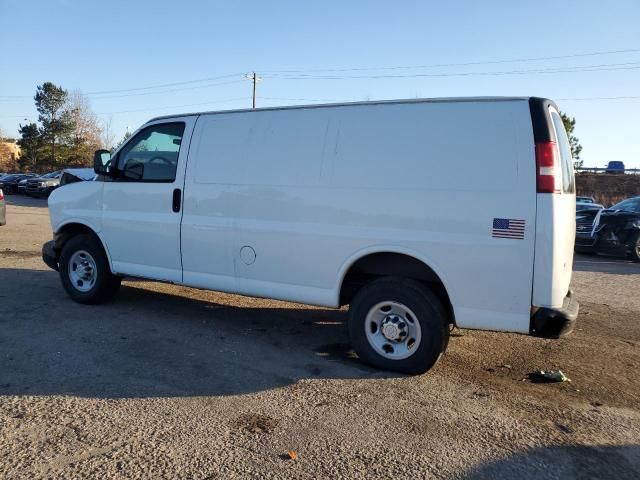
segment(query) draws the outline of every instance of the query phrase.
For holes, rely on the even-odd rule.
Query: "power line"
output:
[[[95,95],[126,92],[168,87],[190,84],[206,82],[228,78],[236,77],[241,75],[241,73],[235,73],[233,74],[223,75],[215,77],[212,77],[195,80],[186,81],[170,83],[151,86],[143,87],[130,88],[126,89],[114,90],[97,91],[93,92],[87,92],[87,95]]]
[[[145,96],[152,95],[175,92],[208,88],[218,86],[241,83],[245,80],[232,80],[234,81],[220,82],[197,86],[163,90],[151,92],[144,92],[125,94],[108,95],[95,97],[96,96],[91,97],[95,100],[118,98],[138,96]]]
[[[106,112],[98,113],[95,115],[112,115],[126,113],[130,113],[152,111],[171,109],[198,106],[208,105],[238,101],[250,99],[252,97],[245,96],[243,97],[239,97],[220,100],[213,101],[209,102],[202,102],[187,104],[177,105],[173,105],[141,109],[129,110],[113,112]]]
[[[196,80],[144,87],[139,87],[135,88],[96,92],[87,92],[86,95],[94,97],[95,99],[108,98],[114,98],[145,95],[150,95],[203,88],[207,88],[213,86],[223,85],[237,83],[244,81],[240,79],[226,82],[211,83],[204,85],[174,89],[162,90],[150,92],[135,93],[119,95],[111,95],[111,93],[125,92],[147,90],[171,86],[199,83],[212,80],[237,77],[240,74],[231,74],[222,76]],[[2,95],[0,100],[34,98],[28,95],[12,96]]]
[[[612,100],[633,100],[640,99],[640,96],[616,96],[612,97],[578,97],[560,98],[554,99],[560,101],[589,101]]]
[[[432,68],[500,64],[550,60],[630,53],[640,52],[640,48],[634,48],[630,49],[624,49],[570,54],[553,56],[495,60],[454,63],[429,64],[421,65],[343,68],[339,69],[315,69],[293,70],[276,70],[264,72],[272,74],[305,73],[324,72],[373,71],[377,70],[381,71],[388,70]],[[138,87],[119,89],[87,92],[86,95],[102,95],[116,93],[131,92],[199,83],[208,82],[221,79],[230,78],[242,75],[242,73],[234,73],[217,76],[185,81]],[[0,95],[0,100],[32,98],[32,95]],[[156,93],[167,93],[180,90],[175,89]],[[350,78],[360,78],[358,77],[347,77]]]
[[[126,113],[144,112],[188,107],[208,105],[238,101],[251,99],[251,97],[245,96],[244,97],[240,97],[204,102],[176,105],[171,105],[139,109],[108,112],[97,112],[96,115],[114,115]],[[7,118],[22,118],[29,117],[29,115],[0,115],[0,117]]]
[[[365,79],[405,78],[445,77],[488,76],[518,75],[537,74],[576,73],[586,72],[603,71],[631,70],[640,68],[640,62],[625,62],[623,63],[588,65],[569,67],[558,67],[542,69],[508,70],[510,71],[456,72],[426,73],[402,74],[348,75],[350,76],[335,75],[324,75],[302,74],[297,75],[281,74],[276,74],[264,75],[268,78],[286,80],[332,80]]]
[[[509,59],[455,63],[426,64],[422,65],[389,66],[375,67],[361,67],[333,69],[316,69],[294,70],[281,70],[265,71],[265,73],[291,73],[314,72],[337,72],[360,71],[385,70],[414,69],[449,67],[483,65],[513,63],[563,59],[605,55],[640,52],[640,48],[634,48],[632,49],[627,49],[604,51],[581,53],[554,56],[522,58],[516,59]]]

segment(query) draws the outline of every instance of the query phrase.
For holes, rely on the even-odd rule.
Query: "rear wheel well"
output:
[[[453,308],[447,291],[442,281],[435,271],[423,262],[408,255],[391,252],[381,252],[364,256],[352,264],[345,275],[341,285],[339,301],[341,305],[350,304],[353,298],[362,287],[371,281],[383,277],[390,276],[408,278],[418,281],[428,287],[440,301],[449,315],[450,323],[455,324]]]

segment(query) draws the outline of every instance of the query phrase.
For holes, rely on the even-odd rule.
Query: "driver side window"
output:
[[[181,122],[160,124],[148,127],[139,132],[123,149],[118,155],[118,168],[122,173],[124,180],[129,181],[154,182],[173,182],[175,179],[179,153],[185,124]]]

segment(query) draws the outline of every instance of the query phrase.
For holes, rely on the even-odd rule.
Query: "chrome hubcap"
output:
[[[68,272],[70,281],[74,288],[81,292],[87,292],[94,286],[97,278],[97,271],[95,261],[89,253],[83,250],[79,250],[72,255],[69,261]]]
[[[388,359],[399,360],[407,358],[417,351],[421,340],[421,328],[416,316],[410,309],[401,303],[390,301],[386,301],[374,305],[369,311],[365,320],[365,330],[368,342],[377,353]]]

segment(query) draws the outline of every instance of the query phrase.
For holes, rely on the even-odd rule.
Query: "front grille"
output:
[[[39,181],[28,181],[26,187],[26,191],[31,192],[37,191],[40,189],[39,185]]]

